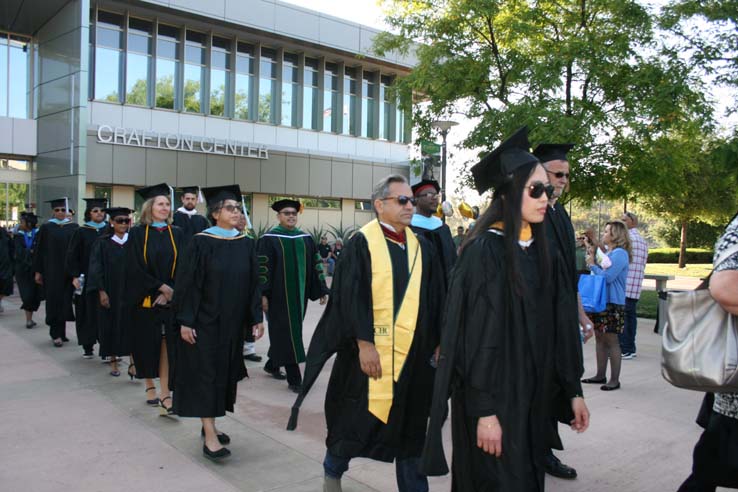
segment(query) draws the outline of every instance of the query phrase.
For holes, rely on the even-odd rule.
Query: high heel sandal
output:
[[[135,364],[129,364],[129,366],[127,370],[127,373],[131,381],[133,381],[135,377],[136,373],[135,370],[133,372],[132,369],[135,369]]]
[[[160,416],[171,416],[175,415],[173,404],[168,407],[164,406],[164,401],[169,400],[167,399],[171,400],[171,396],[167,396],[159,400],[159,404]]]
[[[157,397],[153,399],[148,399],[147,398],[146,403],[151,406],[158,406],[160,403],[160,399]],[[156,388],[154,387],[148,387],[150,388],[146,388],[145,392],[147,392],[151,390],[156,390]]]

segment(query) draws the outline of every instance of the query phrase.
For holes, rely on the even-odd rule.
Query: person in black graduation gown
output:
[[[78,228],[72,236],[67,250],[66,261],[67,274],[70,278],[75,290],[74,301],[77,338],[84,351],[83,357],[89,359],[93,358],[93,349],[98,337],[97,308],[99,301],[96,293],[88,290],[86,286],[90,256],[93,243],[99,238],[110,233],[109,227],[105,219],[107,214],[103,211],[107,204],[107,199],[102,198],[85,198],[86,206],[84,214],[84,224]]]
[[[573,148],[573,144],[558,144],[542,143],[537,146],[533,153],[541,162],[554,189],[554,193],[549,201],[549,207],[545,220],[550,249],[560,254],[569,280],[565,285],[564,293],[576,299],[575,306],[576,312],[569,318],[571,322],[568,328],[578,335],[580,324],[587,341],[593,334],[593,324],[584,311],[578,293],[578,276],[576,261],[576,242],[574,229],[569,216],[559,200],[564,191],[568,191],[570,170],[567,153]],[[551,451],[546,458],[546,472],[559,478],[572,479],[578,477],[575,469],[561,462]],[[558,417],[554,414],[551,421],[550,445],[553,449],[564,450],[558,431]],[[560,389],[554,385],[552,392],[554,408],[566,408],[566,399]],[[579,352],[576,357],[580,362],[583,356]]]
[[[180,417],[201,417],[204,439],[203,452],[206,457],[217,460],[227,457],[231,452],[222,445],[230,443],[230,437],[215,429],[215,418],[224,416],[226,411],[233,412],[238,382],[247,375],[242,355],[244,327],[248,327],[258,340],[263,334],[258,265],[255,242],[236,228],[241,217],[241,193],[238,185],[203,188],[208,207],[208,214],[215,225],[195,235],[189,243],[178,273],[175,287],[177,312],[177,320],[180,325],[180,337],[178,341],[174,406]]]
[[[37,226],[38,218],[35,214],[28,212],[22,212],[18,232],[13,236],[14,245],[13,249],[15,277],[22,303],[21,308],[25,312],[26,322],[26,328],[32,328],[37,325],[33,319],[33,313],[38,310],[42,298],[41,287],[34,281],[33,264],[33,255],[37,244],[38,230]]]
[[[111,357],[110,375],[116,377],[120,376],[118,365],[120,358],[131,353],[131,309],[125,302],[126,256],[125,246],[128,240],[128,231],[130,227],[132,210],[124,207],[116,207],[103,210],[109,216],[111,231],[93,243],[89,257],[89,265],[85,285],[87,293],[95,302],[94,307],[96,315],[90,318],[95,320],[98,336],[100,357]],[[128,372],[129,376],[133,379],[134,364],[130,362]]]
[[[302,390],[293,407],[288,430],[296,428],[299,408],[325,363],[333,354],[337,353],[325,397],[325,414],[328,431],[324,464],[324,491],[341,491],[341,477],[354,457],[366,457],[385,462],[396,462],[398,487],[401,492],[428,490],[428,480],[417,472],[417,464],[424,442],[433,384],[435,356],[439,341],[439,329],[444,292],[441,267],[428,242],[414,234],[408,227],[412,217],[412,192],[404,176],[390,175],[374,187],[373,202],[378,218],[365,226],[348,241],[337,264],[328,305],[316,328],[309,347]]]
[[[171,377],[170,364],[174,362],[177,339],[179,335],[171,302],[173,298],[177,268],[184,238],[181,228],[171,225],[171,189],[165,182],[137,190],[138,194],[146,200],[142,207],[138,224],[130,229],[126,255],[126,266],[127,270],[126,291],[132,311],[132,350],[137,378],[146,380],[147,404],[159,407],[162,415],[174,415],[170,392]],[[156,397],[155,377],[160,379],[160,397]]]
[[[491,205],[476,223],[472,233],[463,246],[449,285],[439,364],[433,395],[434,399],[422,470],[431,475],[445,474],[448,469],[443,455],[441,427],[446,415],[449,394],[452,402],[452,490],[458,492],[494,491],[527,492],[544,490],[544,457],[547,452],[546,432],[551,411],[549,396],[550,378],[556,378],[569,398],[573,428],[582,433],[588,426],[589,414],[581,394],[580,371],[572,356],[577,350],[579,339],[552,320],[558,316],[571,316],[571,297],[560,296],[563,271],[559,258],[549,259],[544,221],[549,195],[553,193],[544,169],[535,157],[528,152],[527,129],[523,127],[471,170],[480,194],[491,187],[495,189]]]
[[[50,328],[50,336],[55,347],[61,347],[63,342],[68,340],[66,336],[66,322],[75,320],[72,305],[72,297],[74,288],[65,268],[66,253],[70,241],[79,226],[71,221],[68,217],[68,197],[49,201],[53,210],[53,217],[40,227],[37,239],[38,243],[33,258],[33,268],[36,283],[42,286],[45,300],[46,318],[46,323]]]
[[[416,210],[411,223],[411,228],[416,234],[425,237],[434,247],[444,269],[444,284],[447,284],[448,278],[457,256],[456,249],[449,227],[440,219],[434,215],[437,211],[440,194],[440,186],[437,181],[424,179],[411,187],[416,201]]]
[[[175,212],[173,218],[173,224],[181,228],[185,240],[185,244],[196,234],[210,226],[208,219],[197,213],[196,206],[198,202],[199,191],[199,187],[195,186],[183,187],[183,193],[181,199],[182,205]]]
[[[2,304],[2,299],[13,294],[13,244],[12,237],[5,228],[0,227],[0,313],[5,312]]]

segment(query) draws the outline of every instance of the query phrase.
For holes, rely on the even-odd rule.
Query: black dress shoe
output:
[[[203,448],[203,454],[208,458],[212,460],[217,461],[225,458],[231,455],[231,453],[228,449],[224,447],[216,451],[211,451],[204,443]]]
[[[269,368],[264,367],[264,371],[271,375],[273,377],[278,380],[286,380],[286,374],[278,369],[273,371],[268,369]]]
[[[255,361],[253,362],[258,362],[262,361],[262,357],[257,355],[257,354],[254,353],[252,354],[245,355],[243,356],[244,360]]]
[[[620,389],[621,386],[620,383],[617,383],[617,384],[613,386],[603,385],[599,388],[603,391],[612,391]]]
[[[288,385],[288,389],[297,394],[299,394],[301,390],[301,385]]]
[[[220,431],[217,435],[218,440],[220,444],[225,445],[229,444],[231,441],[230,437],[226,434]],[[201,437],[205,437],[204,429],[205,428],[201,428]]]
[[[557,457],[551,454],[545,459],[545,472],[552,476],[564,479],[574,479],[578,476],[576,470],[562,463]]]
[[[67,342],[71,341],[65,336],[62,336],[64,337],[61,337],[61,339],[63,342]]]

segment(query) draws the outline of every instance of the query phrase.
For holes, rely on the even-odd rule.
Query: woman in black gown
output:
[[[567,393],[571,427],[580,432],[586,429],[589,417],[579,382],[581,363],[576,356],[579,342],[577,330],[557,330],[561,326],[577,326],[553,321],[556,317],[576,315],[575,300],[559,297],[566,289],[556,287],[563,277],[559,258],[549,258],[543,222],[553,188],[549,184],[545,170],[529,151],[526,129],[521,129],[472,169],[480,194],[494,186],[493,201],[464,244],[449,286],[439,364],[433,395],[434,401],[423,460],[423,470],[432,476],[447,472],[441,441],[441,426],[446,414],[449,393],[452,401],[452,490],[456,492],[539,492],[544,490],[544,457],[547,451],[546,432],[553,409],[549,403],[550,378],[555,377]]]
[[[258,265],[254,241],[236,229],[241,216],[240,205],[241,193],[238,185],[202,188],[208,205],[208,216],[215,225],[194,236],[190,241],[177,277],[176,288],[177,321],[181,324],[179,345],[177,349],[177,375],[174,395],[177,414],[182,417],[201,417],[204,440],[203,452],[209,459],[221,459],[230,455],[230,451],[222,445],[231,442],[227,435],[216,430],[214,419],[234,410],[237,382],[247,375],[242,356],[245,327],[251,329],[256,340],[263,335],[261,304],[258,280]]]
[[[174,356],[178,334],[171,302],[173,297],[175,279],[183,238],[182,229],[171,225],[171,189],[165,182],[136,191],[145,201],[142,207],[139,223],[130,229],[126,256],[127,278],[126,289],[132,312],[133,327],[132,332],[132,351],[135,363],[135,376],[146,381],[147,404],[159,407],[161,415],[174,415],[170,391],[171,378],[170,362],[175,360]],[[155,377],[160,379],[160,396],[156,397]]]
[[[111,365],[110,375],[117,377],[121,375],[117,365],[121,357],[130,353],[131,309],[124,303],[126,270],[126,253],[125,249],[128,239],[128,231],[131,222],[130,215],[132,210],[123,207],[106,208],[104,212],[109,215],[112,232],[93,243],[90,255],[86,288],[89,295],[94,297],[96,301],[95,310],[96,330],[98,334],[100,357],[110,357]],[[133,361],[129,365],[129,376],[133,379]]]
[[[33,253],[36,246],[36,241],[38,217],[34,214],[29,212],[22,212],[18,232],[14,235],[13,242],[14,265],[15,277],[22,302],[21,309],[25,311],[26,328],[32,328],[37,325],[33,319],[33,313],[37,311],[42,300],[41,287],[34,281],[33,262]]]

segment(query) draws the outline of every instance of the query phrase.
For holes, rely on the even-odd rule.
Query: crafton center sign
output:
[[[105,125],[100,125],[97,130],[97,142],[106,144],[119,145],[158,149],[201,153],[264,159],[269,159],[268,150],[265,146],[226,139],[218,139],[209,137],[185,135],[144,130],[130,129]]]

